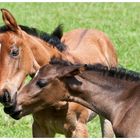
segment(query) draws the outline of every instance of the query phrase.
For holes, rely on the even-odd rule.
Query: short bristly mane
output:
[[[54,31],[50,34],[47,33],[39,30],[35,28],[30,27],[22,25],[19,25],[22,30],[29,34],[33,36],[35,36],[45,41],[46,42],[47,42],[55,47],[60,51],[64,51],[66,47],[61,41],[60,42],[62,35],[63,37],[63,26],[61,25],[57,26]],[[3,33],[10,30],[9,29],[7,26],[1,26],[0,29],[0,33]]]
[[[75,64],[77,65],[85,67],[85,70],[91,70],[97,72],[98,72],[103,75],[106,76],[112,77],[120,79],[128,80],[133,81],[140,81],[140,73],[125,69],[126,68],[119,67],[121,68],[114,67],[108,68],[108,67],[101,64],[97,64],[91,65],[87,64],[83,65],[79,64]],[[62,65],[65,66],[76,65],[74,64],[73,64],[70,62],[64,60],[60,60],[56,58],[53,58],[50,63],[51,64],[55,65],[56,64]]]
[[[58,58],[53,57],[53,59],[52,57],[49,63],[53,65],[57,65],[58,63],[58,65],[67,66],[76,65],[71,63],[71,62],[65,60],[61,60]]]
[[[99,73],[101,74],[112,77],[120,79],[128,80],[133,81],[140,81],[140,73],[134,71],[128,70],[124,68],[120,67],[114,67],[108,68],[108,67],[101,64],[96,64],[94,65],[85,65],[87,71],[88,70],[92,70],[97,72],[101,72]]]

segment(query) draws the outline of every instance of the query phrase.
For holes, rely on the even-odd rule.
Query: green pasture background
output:
[[[139,60],[140,54],[140,3],[0,3],[0,8],[5,8],[11,11],[17,20],[18,23],[24,25],[35,27],[39,29],[50,33],[58,24],[62,23],[64,26],[64,32],[66,32],[76,28],[90,28],[94,29],[95,28],[104,31],[110,38],[114,44],[117,51],[118,56],[120,65],[128,68],[132,70],[140,71],[140,58]],[[18,121],[14,120],[4,113],[1,104],[0,109],[0,137],[32,137],[31,130],[32,121],[32,117],[28,116]],[[100,126],[98,117],[96,119],[88,124],[88,128],[90,133],[90,137],[101,137]],[[0,25],[4,24],[0,15]],[[57,135],[57,137],[62,137],[61,135]]]

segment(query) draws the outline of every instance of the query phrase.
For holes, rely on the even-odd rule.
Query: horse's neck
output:
[[[102,115],[112,121],[113,121],[115,114],[113,114],[120,110],[121,108],[120,104],[121,104],[123,99],[127,98],[129,96],[126,91],[129,90],[131,84],[128,82],[118,79],[108,77],[100,75],[98,72],[98,75],[95,71],[95,73],[91,72],[86,72],[82,74],[81,73],[80,77],[77,77],[78,80],[82,82],[82,85],[74,85],[74,84],[70,86],[71,89],[80,93],[82,94],[74,94],[72,95],[77,96],[83,99],[89,103],[92,104],[93,108],[93,110],[96,110],[96,112]]]
[[[31,38],[34,40],[30,46],[32,52],[37,64],[40,66],[47,64],[50,62],[51,58],[56,58],[69,61],[73,63],[75,63],[76,59],[75,61],[75,57],[74,59],[73,56],[66,51],[61,52],[56,48],[52,45],[49,44],[38,38],[34,37]]]
[[[36,61],[37,64],[41,66],[46,64],[50,62],[48,61],[50,61],[52,57],[60,57],[61,53],[62,52],[60,52],[55,48],[51,45],[44,41],[36,37],[30,36],[31,39],[32,37],[32,41],[33,39],[31,46],[30,44],[30,48]]]

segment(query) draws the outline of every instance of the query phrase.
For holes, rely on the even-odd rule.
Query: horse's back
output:
[[[63,43],[67,45],[68,49],[72,50],[77,48],[78,44],[81,39],[81,36],[85,34],[86,30],[87,29],[75,29],[69,32],[66,32],[63,36],[61,40]]]
[[[68,48],[67,51],[71,54],[76,58],[80,60],[80,63],[88,63],[92,64],[97,63],[101,63],[108,66],[116,66],[118,62],[117,61],[117,57],[115,49],[111,41],[107,36],[106,34],[100,31],[91,29],[76,29],[69,32],[65,33],[63,37],[62,36],[62,41],[66,44]]]

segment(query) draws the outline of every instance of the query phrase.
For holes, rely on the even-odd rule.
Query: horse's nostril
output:
[[[7,89],[4,89],[3,92],[3,100],[2,98],[4,105],[5,103],[5,105],[10,103],[11,99],[10,94]]]
[[[4,112],[7,114],[12,114],[14,112],[15,108],[15,107],[16,106],[12,105],[8,107],[4,107]]]
[[[8,114],[13,118],[17,120],[21,118],[20,117],[21,110],[16,110],[15,106],[11,106],[9,107],[4,107],[4,112]]]

